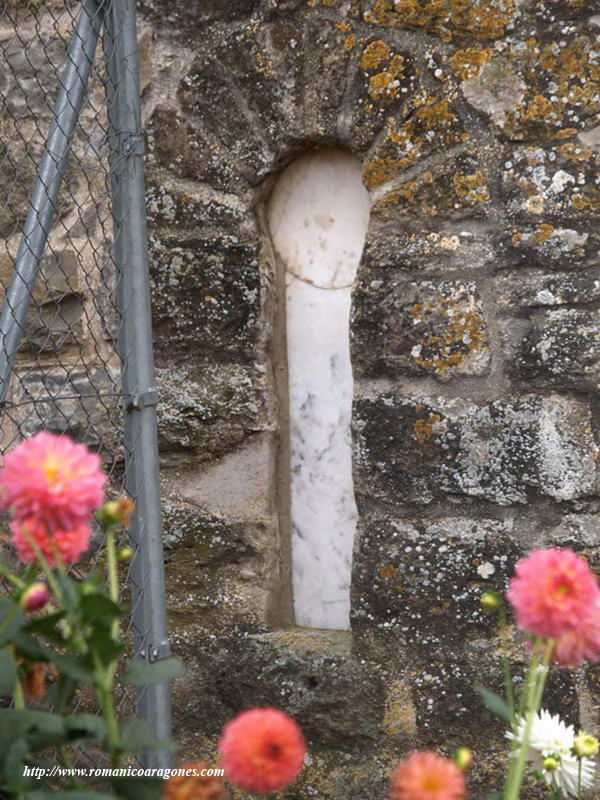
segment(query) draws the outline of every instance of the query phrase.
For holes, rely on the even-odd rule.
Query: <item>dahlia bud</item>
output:
[[[553,756],[549,756],[544,759],[543,764],[543,769],[548,772],[554,772],[559,766],[559,759]]]
[[[27,612],[34,612],[43,609],[51,598],[46,584],[41,582],[37,582],[30,585],[22,594],[20,600],[20,604],[23,610]]]
[[[592,757],[598,754],[599,750],[599,742],[593,735],[585,733],[581,731],[574,741],[573,751],[578,758]]]
[[[480,597],[480,604],[483,610],[487,613],[493,613],[499,609],[502,604],[502,600],[499,594],[493,591],[487,591]]]
[[[461,771],[465,772],[471,767],[473,760],[473,752],[468,748],[464,747],[460,747],[455,751],[454,756],[454,761]]]
[[[130,561],[134,554],[133,548],[129,546],[124,546],[118,550],[117,554],[117,558],[119,561],[126,562]]]
[[[124,497],[114,501],[110,501],[106,503],[98,510],[97,515],[98,521],[105,526],[120,526],[127,527],[131,515],[135,507],[134,503],[130,498]]]

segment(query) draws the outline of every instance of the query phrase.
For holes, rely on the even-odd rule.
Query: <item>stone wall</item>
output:
[[[411,748],[470,746],[477,752],[472,782],[474,799],[498,786],[504,732],[474,695],[473,682],[499,688],[500,640],[477,603],[483,589],[503,588],[517,558],[535,545],[571,545],[600,567],[598,517],[599,236],[594,221],[599,209],[600,9],[593,0],[181,0],[140,0],[143,95],[148,150],[147,179],[163,489],[168,603],[174,653],[184,659],[185,673],[173,686],[176,732],[184,757],[212,756],[221,725],[239,709],[269,703],[295,715],[310,741],[310,762],[287,798],[383,798],[388,773],[397,760]],[[360,516],[354,559],[351,633],[295,629],[290,604],[289,526],[286,503],[285,367],[280,276],[266,229],[264,206],[275,175],[300,152],[334,143],[358,154],[372,199],[371,220],[353,302],[355,485]],[[599,734],[600,671],[593,667],[553,675],[550,707]],[[516,639],[511,654],[519,676],[525,655]]]

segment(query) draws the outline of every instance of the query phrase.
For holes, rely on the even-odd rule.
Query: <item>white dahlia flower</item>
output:
[[[580,760],[573,753],[574,742],[576,738],[574,728],[561,721],[558,715],[554,716],[542,709],[533,719],[527,756],[532,771],[540,773],[548,785],[555,789],[560,789],[569,797],[577,797]],[[595,774],[595,763],[592,758],[584,757],[581,761],[581,786],[583,790],[593,786]],[[525,729],[525,718],[519,718],[516,735],[511,732],[506,733],[508,737],[520,744],[523,740]],[[551,771],[544,769],[544,760],[549,757],[554,757],[558,763],[555,769]]]

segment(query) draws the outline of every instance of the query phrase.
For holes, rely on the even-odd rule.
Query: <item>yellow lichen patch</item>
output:
[[[482,171],[479,168],[474,174],[466,174],[459,172],[455,172],[452,178],[452,184],[456,195],[469,205],[488,201],[490,196],[485,177]]]
[[[550,224],[546,223],[541,223],[543,224],[538,225],[536,232],[532,236],[533,241],[538,244],[542,244],[547,241],[554,231],[554,227]]]
[[[347,51],[352,50],[356,43],[356,34],[352,33],[345,40],[343,44],[343,48]]]
[[[592,116],[600,111],[600,63],[595,55],[597,48],[593,40],[586,36],[579,36],[568,41],[553,41],[545,46],[512,51],[510,56],[516,64],[527,88],[523,99],[512,111],[508,112],[504,128],[509,135],[519,138],[544,130],[556,138],[569,138],[577,133],[574,123]]]
[[[403,168],[399,160],[388,158],[375,158],[364,165],[363,172],[363,181],[367,188],[373,189],[387,182],[395,177]]]
[[[490,200],[490,194],[484,173],[481,169],[474,170],[473,166],[460,160],[458,163],[461,169],[449,173],[447,169],[437,170],[435,175],[429,170],[401,186],[395,191],[378,200],[377,209],[393,205],[398,206],[411,214],[418,212],[432,216],[436,216],[443,211],[451,213],[475,206]]]
[[[412,356],[416,364],[429,371],[443,373],[452,368],[462,365],[468,354],[482,349],[487,343],[487,338],[484,322],[479,312],[473,308],[463,309],[458,304],[442,295],[429,301],[422,306],[416,321],[436,319],[434,330],[439,332],[430,332],[425,335],[417,348],[413,348]]]
[[[441,415],[437,414],[430,414],[427,420],[419,419],[415,421],[414,429],[415,437],[420,443],[428,440],[434,435],[434,428],[442,419]]]
[[[571,161],[576,162],[583,162],[587,161],[591,158],[593,153],[592,149],[576,142],[568,142],[558,147],[557,150],[564,156]]]
[[[378,101],[385,99],[394,99],[398,96],[400,80],[403,76],[404,70],[404,57],[400,55],[394,55],[390,61],[388,69],[375,75],[370,78],[368,93],[373,100]]]
[[[469,80],[478,76],[482,66],[489,62],[493,53],[492,49],[488,48],[467,48],[455,51],[450,60],[453,70],[461,80]]]
[[[574,194],[571,199],[571,205],[578,211],[585,211],[587,210],[595,212],[600,211],[600,191],[593,189],[580,193]]]
[[[308,0],[308,5],[312,7],[320,6],[329,7],[338,7],[340,4],[340,0]]]
[[[413,164],[425,154],[468,140],[468,135],[462,130],[459,121],[448,100],[428,95],[422,95],[413,99],[414,114],[400,124],[395,118],[391,118],[388,122],[386,131],[388,142],[385,146],[385,152],[365,164],[363,172],[365,184],[371,189],[396,177],[400,172]]]
[[[454,34],[465,36],[470,35],[480,40],[489,40],[505,36],[505,27],[516,17],[516,8],[514,0],[375,0],[370,10],[365,13],[364,17],[367,22],[377,25],[410,28],[423,28],[439,36],[445,41],[450,41]]]
[[[369,70],[376,69],[390,56],[390,47],[384,42],[380,40],[373,41],[364,49],[359,62],[360,67],[364,70]]]
[[[346,21],[342,21],[337,23],[336,23],[335,27],[342,32],[347,33],[351,32],[352,30],[352,26]]]
[[[390,563],[379,568],[378,572],[379,576],[385,579],[389,579],[393,577],[395,573],[395,568],[393,564]]]

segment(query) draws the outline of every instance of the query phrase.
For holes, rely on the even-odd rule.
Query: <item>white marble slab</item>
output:
[[[331,629],[349,628],[351,562],[356,522],[356,508],[353,489],[350,428],[353,384],[349,350],[349,320],[352,285],[362,252],[369,216],[369,197],[362,184],[359,160],[344,151],[331,149],[312,152],[297,159],[283,171],[269,201],[269,222],[274,246],[286,270],[287,347],[290,408],[292,555],[294,606],[297,625]]]

